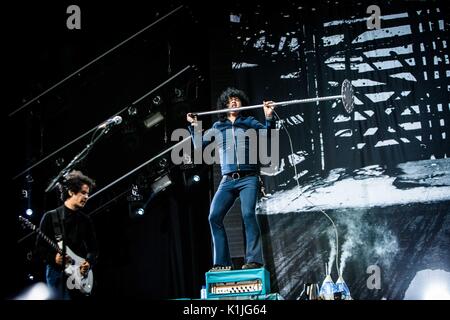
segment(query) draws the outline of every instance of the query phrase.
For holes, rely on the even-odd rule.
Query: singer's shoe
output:
[[[249,262],[251,263],[247,263],[242,266],[242,269],[251,269],[262,268],[263,266],[264,265],[256,262]]]

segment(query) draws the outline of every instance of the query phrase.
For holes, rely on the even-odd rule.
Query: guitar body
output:
[[[80,269],[80,265],[86,260],[77,255],[66,245],[66,254],[72,259],[72,263],[66,265],[65,272],[68,277],[66,284],[69,289],[77,289],[84,294],[89,295],[93,287],[93,283],[94,279],[92,270],[89,270],[86,275],[82,275]],[[62,251],[62,242],[58,242],[58,246]]]

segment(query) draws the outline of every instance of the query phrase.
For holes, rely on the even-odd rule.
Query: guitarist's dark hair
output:
[[[60,195],[61,200],[64,201],[70,197],[69,190],[75,194],[81,191],[83,185],[88,185],[91,190],[95,187],[95,181],[89,177],[85,175],[80,171],[74,170],[68,174],[64,176],[63,181],[59,183],[59,187]]]

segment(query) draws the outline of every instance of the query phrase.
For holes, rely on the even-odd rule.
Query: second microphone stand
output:
[[[72,159],[72,161],[63,169],[59,173],[51,182],[48,186],[45,191],[46,192],[53,190],[57,183],[64,177],[82,160],[86,157],[96,142],[104,135],[109,132],[110,128],[111,127],[107,126],[96,136],[95,136],[98,131],[98,128],[93,134],[90,143],[86,145],[84,149]]]

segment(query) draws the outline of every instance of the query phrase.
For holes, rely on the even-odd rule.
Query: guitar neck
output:
[[[41,237],[54,249],[60,254],[62,255],[63,253],[60,247],[51,239],[46,235],[38,228],[35,229],[35,230],[38,234]]]
[[[30,229],[34,231],[41,237],[55,250],[60,254],[62,255],[63,253],[61,249],[58,245],[57,243],[56,243],[40,230],[41,229],[37,227],[27,219],[21,216],[19,216],[19,220],[21,221],[23,225]]]

